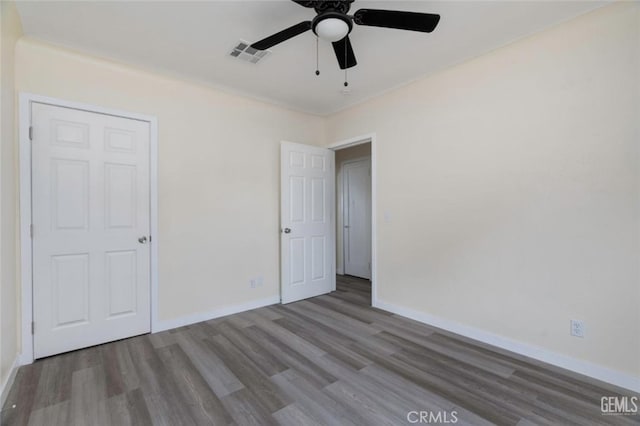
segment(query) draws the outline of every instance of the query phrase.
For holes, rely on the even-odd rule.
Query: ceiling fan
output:
[[[305,32],[311,30],[321,39],[331,42],[341,70],[354,67],[357,63],[348,35],[353,28],[353,24],[416,31],[430,33],[435,29],[440,19],[440,15],[423,13],[373,9],[360,9],[352,15],[347,14],[354,0],[291,0],[302,6],[315,9],[317,15],[313,20],[301,22],[252,44],[251,47],[260,50],[265,50]]]

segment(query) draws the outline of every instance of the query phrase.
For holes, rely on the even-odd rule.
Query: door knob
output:
[[[139,237],[138,240],[139,243],[144,244],[147,242],[147,237],[145,236],[141,236],[143,237]]]
[[[291,229],[289,228],[284,228],[283,232],[286,234],[290,233],[291,231]]]

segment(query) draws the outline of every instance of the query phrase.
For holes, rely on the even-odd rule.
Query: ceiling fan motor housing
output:
[[[309,8],[314,8],[318,14],[331,10],[340,12],[345,14],[349,11],[351,4],[355,0],[292,0],[302,6]]]

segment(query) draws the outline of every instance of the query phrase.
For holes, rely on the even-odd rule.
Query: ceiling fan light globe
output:
[[[332,42],[338,41],[344,38],[349,32],[349,28],[348,24],[344,21],[340,19],[336,18],[328,18],[324,19],[317,23],[315,30],[316,34],[322,39],[327,41]]]

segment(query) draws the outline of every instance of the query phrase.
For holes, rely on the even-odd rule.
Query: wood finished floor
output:
[[[2,412],[2,425],[227,425],[407,425],[408,411],[423,411],[455,413],[459,424],[579,424],[640,424],[640,416],[602,416],[599,397],[629,393],[400,317],[370,307],[369,281],[339,276],[337,292],[284,306],[276,305],[155,334],[136,337],[40,360],[19,370]]]

